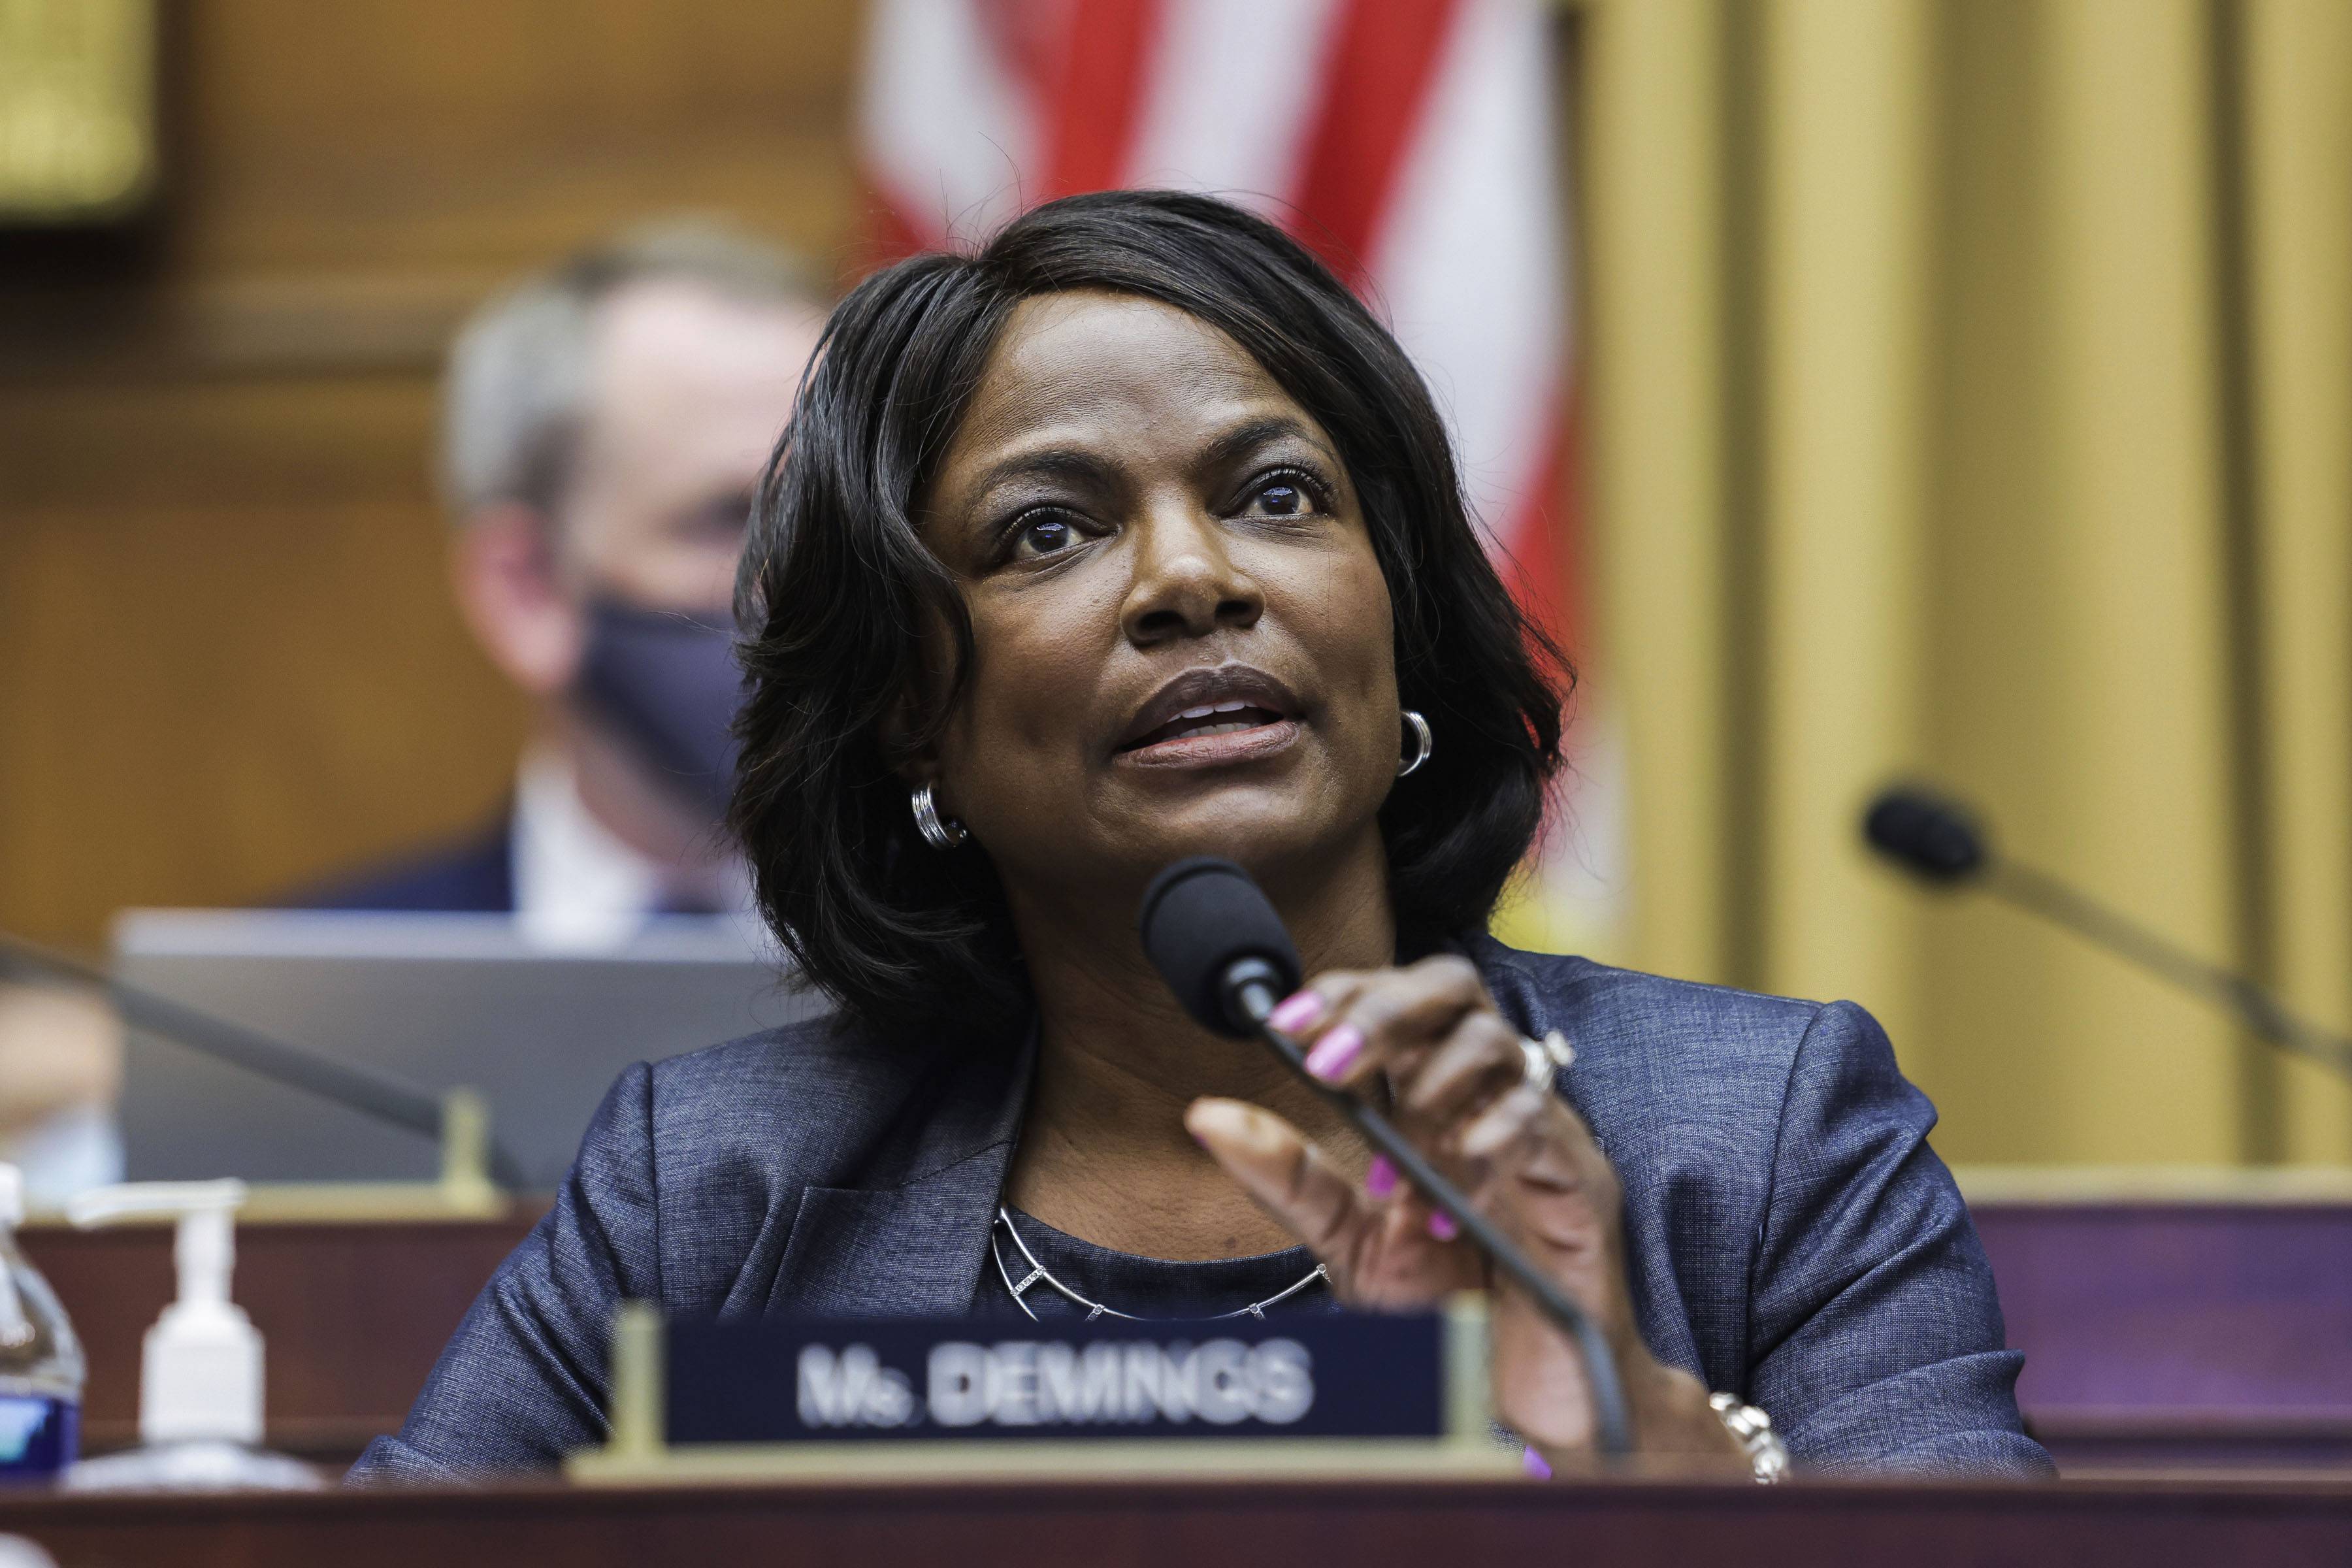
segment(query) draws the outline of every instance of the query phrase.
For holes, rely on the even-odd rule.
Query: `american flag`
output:
[[[1027,205],[1083,190],[1150,184],[1213,192],[1264,214],[1317,249],[1381,315],[1419,366],[1452,426],[1472,503],[1520,597],[1581,663],[1590,662],[1580,594],[1583,560],[1571,487],[1575,420],[1566,240],[1554,116],[1553,16],[1538,0],[877,0],[870,26],[857,142],[884,255],[983,237]],[[1571,738],[1577,764],[1528,897],[1501,923],[1506,935],[1536,945],[1608,945],[1618,855],[1612,750],[1591,733],[1589,687]]]

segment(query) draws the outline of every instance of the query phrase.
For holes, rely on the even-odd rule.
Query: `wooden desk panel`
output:
[[[435,1360],[489,1274],[536,1222],[541,1205],[530,1205],[498,1220],[256,1224],[239,1228],[234,1294],[265,1337],[267,1415],[271,1446],[329,1465],[347,1464],[372,1436],[396,1429]],[[38,1225],[21,1233],[25,1252],[56,1288],[84,1343],[90,1367],[84,1405],[85,1448],[94,1453],[134,1441],[142,1338],[173,1293],[171,1227],[141,1226],[85,1232]]]
[[[2130,1563],[2135,1568],[2205,1568],[2241,1562],[2273,1568],[2338,1568],[2352,1558],[2352,1489],[2341,1486],[2233,1488],[2083,1483],[2008,1487],[1800,1484],[1783,1488],[1633,1482],[1551,1485],[1510,1483],[1095,1483],[497,1491],[131,1500],[45,1498],[0,1502],[0,1528],[39,1541],[65,1568],[313,1568],[561,1564],[568,1568],[665,1563],[856,1564],[858,1568],[1036,1568],[1055,1563],[1219,1568],[1579,1563],[1633,1566],[1737,1563],[1750,1568],[1810,1568],[1825,1562],[1931,1568]]]
[[[2028,1355],[2017,1393],[2029,1424],[2065,1470],[2352,1467],[2352,1202],[2109,1200],[1972,1203],[1972,1211],[2000,1285],[2009,1342]]]
[[[2352,1204],[1978,1203],[1976,1219],[2000,1282],[2011,1342],[2028,1352],[2020,1400],[2036,1431],[2069,1471],[2231,1467],[2271,1469],[2352,1465]],[[270,1223],[240,1227],[236,1291],[268,1342],[268,1408],[272,1446],[331,1465],[346,1464],[371,1436],[397,1427],[438,1352],[488,1274],[538,1218],[535,1205],[497,1220]],[[141,1337],[172,1293],[171,1231],[160,1226],[81,1233],[37,1225],[23,1234],[26,1252],[57,1286],[90,1353],[85,1444],[94,1453],[133,1440]]]

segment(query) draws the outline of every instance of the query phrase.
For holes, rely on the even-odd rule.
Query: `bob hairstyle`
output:
[[[760,492],[737,593],[748,696],[736,727],[743,750],[730,822],[746,849],[762,913],[803,972],[853,1022],[878,1035],[988,1036],[1018,1026],[1029,992],[1001,889],[982,847],[934,852],[918,837],[901,765],[938,735],[961,696],[974,647],[959,582],[920,540],[919,509],[1011,315],[1026,298],[1092,289],[1157,300],[1216,328],[1249,353],[1331,437],[1353,482],[1394,608],[1395,664],[1402,704],[1429,715],[1437,742],[1430,763],[1388,797],[1380,816],[1402,946],[1417,952],[1483,926],[1540,826],[1549,780],[1559,766],[1560,704],[1574,678],[1564,658],[1521,615],[1473,531],[1444,426],[1415,367],[1363,304],[1299,243],[1241,208],[1203,195],[1122,190],[1069,197],[1035,207],[972,255],[920,254],[867,278],[837,306]]]

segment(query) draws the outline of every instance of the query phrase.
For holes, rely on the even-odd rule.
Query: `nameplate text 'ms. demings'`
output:
[[[682,1321],[668,1324],[666,1345],[667,1440],[672,1444],[1103,1437],[1437,1437],[1444,1432],[1446,1362],[1444,1319],[1434,1315],[1342,1314],[1175,1322],[1109,1320],[1027,1324],[959,1319]]]

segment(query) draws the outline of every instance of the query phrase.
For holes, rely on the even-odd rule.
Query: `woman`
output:
[[[1752,1461],[1709,1393],[1760,1405],[1802,1465],[2041,1473],[2048,1462],[2021,1430],[1990,1277],[1956,1190],[1924,1141],[1933,1115],[1860,1009],[1770,999],[1508,951],[1484,934],[1488,911],[1532,839],[1559,757],[1560,683],[1478,546],[1432,399],[1391,337],[1305,250],[1260,220],[1201,196],[1113,192],[1039,207],[973,258],[919,257],[868,279],[836,311],[761,501],[741,594],[750,689],[735,816],[770,921],[838,1016],[626,1073],[600,1110],[553,1212],[485,1289],[399,1436],[371,1447],[360,1473],[427,1475],[541,1467],[600,1436],[604,1334],[615,1300],[651,1298],[675,1312],[1198,1314],[1421,1304],[1492,1280],[1484,1260],[1262,1048],[1212,1037],[1188,1020],[1139,952],[1133,913],[1154,871],[1202,850],[1241,860],[1270,893],[1315,977],[1280,1010],[1321,1078],[1380,1100],[1587,1310],[1617,1349],[1638,1447],[1737,1476]],[[1595,1423],[1573,1348],[1507,1287],[1494,1300],[1497,1415],[1554,1463],[1584,1453]]]

